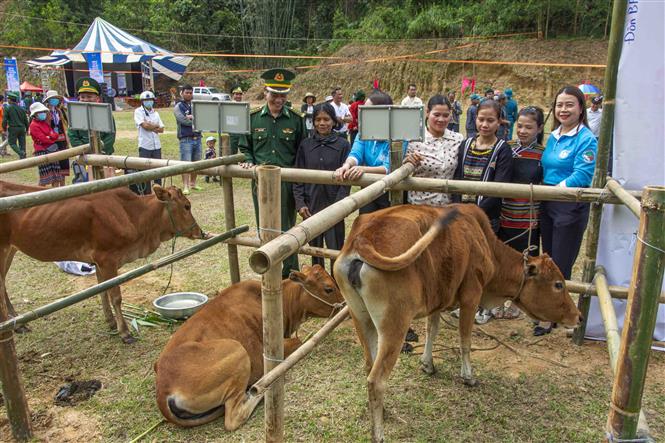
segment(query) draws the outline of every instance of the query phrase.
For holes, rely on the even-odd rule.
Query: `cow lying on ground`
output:
[[[428,316],[425,349],[421,359],[424,371],[431,374],[435,371],[432,359],[432,344],[438,332],[441,311],[460,308],[459,327],[462,366],[461,375],[465,384],[475,385],[470,359],[471,336],[475,313],[479,305],[489,309],[510,300],[533,319],[562,323],[572,327],[577,325],[581,317],[566,289],[563,276],[549,256],[530,257],[525,263],[522,254],[505,245],[495,236],[483,211],[474,205],[462,204],[440,208],[407,205],[394,207],[358,217],[334,266],[334,275],[349,306],[356,330],[364,350],[373,441],[383,441],[383,399],[386,383],[399,355],[404,335],[413,319]]]
[[[232,431],[245,423],[261,399],[261,396],[249,397],[245,391],[263,375],[263,347],[261,285],[260,281],[243,281],[223,290],[208,304],[188,320],[173,335],[155,364],[157,404],[164,417],[171,422],[186,427],[196,426],[215,420],[224,413],[226,430]],[[283,280],[284,353],[286,357],[301,345],[300,339],[291,336],[308,317],[329,317],[337,307],[341,307],[342,297],[332,277],[319,264],[312,267],[304,265],[301,272],[292,271],[288,279]]]
[[[138,196],[125,188],[121,188],[0,214],[0,277],[4,281],[17,249],[36,260],[45,261],[58,261],[73,260],[97,264],[97,281],[102,282],[116,276],[120,267],[139,258],[145,258],[156,250],[162,242],[171,239],[176,235],[202,239],[203,234],[191,213],[191,204],[177,187],[163,188],[155,184],[153,195]],[[117,329],[123,341],[128,344],[135,340],[130,333],[121,311],[121,293],[119,287],[114,287],[102,295],[102,305],[106,321],[112,329]],[[43,188],[0,182],[0,196],[42,190]],[[16,315],[5,291],[5,295],[11,315]]]

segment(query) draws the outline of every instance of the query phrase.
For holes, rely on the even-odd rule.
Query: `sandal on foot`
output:
[[[539,325],[538,325],[534,327],[533,334],[535,336],[542,336],[551,333],[553,327],[551,324],[550,326],[546,328]]]
[[[516,308],[511,306],[511,307],[505,309],[503,313],[503,318],[506,319],[510,320],[511,319],[515,319],[519,318],[520,314],[520,311]]]
[[[419,338],[418,336],[412,328],[409,328],[406,334],[405,338],[405,342],[418,342]]]

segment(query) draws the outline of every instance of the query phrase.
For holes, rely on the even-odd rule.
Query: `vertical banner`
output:
[[[51,71],[47,69],[40,69],[40,75],[41,85],[44,92],[46,92],[51,89]]]
[[[117,78],[116,76],[117,82],[118,94],[122,96],[126,95],[127,89],[126,78],[126,74],[124,73],[117,73]]]
[[[20,81],[18,67],[16,58],[12,57],[11,58],[5,57],[4,60],[4,68],[6,76],[7,86],[7,91],[20,92]]]
[[[85,53],[83,54],[88,64],[88,68],[90,77],[102,84],[104,81],[103,67],[101,57],[101,53],[97,52],[92,52],[90,53]]]
[[[662,24],[665,13],[665,1],[629,0],[624,31],[624,41],[619,65],[614,130],[614,144],[613,175],[626,189],[639,190],[646,185],[665,185],[665,29]],[[624,205],[604,205],[599,243],[597,263],[606,267],[609,284],[626,286],[630,285],[636,238],[639,221]],[[605,338],[604,329],[596,298],[593,296],[586,334],[590,338]],[[654,332],[654,339],[665,342],[665,306],[661,303]],[[613,300],[618,322],[622,328],[627,303],[622,300]]]

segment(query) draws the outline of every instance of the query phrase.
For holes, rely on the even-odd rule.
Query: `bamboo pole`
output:
[[[569,292],[578,293],[578,294],[597,295],[597,286],[591,283],[578,281],[566,280],[566,286]],[[610,285],[609,290],[613,299],[627,299],[628,297],[629,287]],[[665,293],[662,292],[658,302],[665,304]]]
[[[653,334],[658,310],[658,299],[660,295],[665,271],[665,186],[649,186],[644,189],[641,214],[630,289],[622,334],[619,360],[614,380],[607,428],[610,435],[620,439],[633,439],[637,437],[638,415],[640,411]]]
[[[4,399],[5,406],[9,420],[13,438],[20,442],[29,441],[32,437],[32,424],[31,417],[20,374],[14,340],[13,330],[0,332],[0,382]],[[9,317],[7,304],[4,296],[5,292],[4,279],[0,276],[0,321],[7,321]]]
[[[222,242],[227,239],[249,230],[248,225],[244,225],[196,244],[193,246],[164,257],[154,262],[144,265],[98,284],[92,286],[76,293],[65,297],[8,320],[3,321],[0,325],[0,333],[13,330],[17,326],[23,325],[39,318],[45,317],[53,313],[78,303],[111,288],[127,282],[148,273],[183,259]]]
[[[249,391],[250,395],[257,396],[262,395],[275,381],[279,379],[289,370],[312,352],[317,345],[322,341],[338,326],[348,317],[350,307],[346,306],[323,326],[321,329],[282,362],[267,373],[252,386]]]
[[[609,40],[608,56],[604,80],[605,89],[599,139],[594,176],[591,184],[591,188],[604,188],[607,176],[609,153],[612,144],[615,110],[616,88],[620,57],[623,44],[623,34],[627,3],[627,0],[614,0],[611,30]],[[586,243],[584,253],[582,281],[591,282],[595,273],[596,261],[602,213],[602,202],[598,201],[592,204],[588,223]],[[583,344],[590,303],[589,296],[582,295],[578,301],[578,308],[583,316],[583,320],[579,327],[575,329],[573,336],[573,342],[578,345]]]
[[[606,277],[605,270],[602,266],[597,266],[596,271],[595,280],[598,292],[598,298],[600,310],[604,324],[611,368],[614,374],[616,373],[617,363],[621,340],[615,311]],[[649,435],[649,430],[645,415],[640,410],[638,428],[641,435]]]
[[[273,267],[275,263],[280,263],[318,235],[324,232],[353,212],[367,204],[413,172],[414,167],[411,163],[407,163],[375,183],[329,206],[268,243],[263,245],[250,256],[250,266],[256,273],[263,274]]]
[[[54,162],[73,157],[87,153],[90,149],[90,144],[86,144],[63,150],[41,156],[31,157],[24,159],[12,161],[0,164],[0,173],[6,173],[29,168],[43,164]]]
[[[390,172],[394,171],[402,164],[403,150],[402,146],[402,142],[396,141],[391,141],[390,160]],[[403,196],[403,191],[399,190],[391,190],[389,194],[390,204],[392,206],[400,205],[404,203]]]
[[[233,156],[200,161],[168,166],[154,170],[140,172],[91,182],[78,184],[19,195],[0,198],[0,213],[18,209],[32,207],[65,199],[129,185],[159,178],[182,174],[225,164],[236,163],[245,158],[241,153]]]
[[[268,372],[284,359],[283,338],[283,307],[281,281],[281,260],[277,260],[262,274],[262,303],[264,374]],[[272,165],[257,166],[259,213],[259,234],[262,244],[266,244],[278,236],[281,229],[281,199],[280,168]],[[266,442],[283,442],[284,395],[285,396],[284,384],[283,379],[278,381],[266,392],[264,413],[265,437]]]
[[[234,198],[233,191],[233,179],[230,177],[221,177],[224,202],[224,215],[225,227],[228,231],[236,226]],[[231,282],[234,284],[240,282],[240,270],[237,245],[231,244],[227,244],[229,267]],[[230,156],[231,152],[229,138],[228,134],[219,135],[221,148],[222,156]]]
[[[606,185],[609,190],[618,198],[623,202],[625,206],[639,218],[641,210],[639,200],[627,192],[616,180],[612,178],[608,178]]]
[[[597,289],[595,285],[590,283],[572,280],[565,280],[566,287],[569,292],[580,294],[585,294],[593,296],[597,295]],[[321,257],[334,260],[339,256],[340,251],[332,249],[313,247],[308,245],[304,245],[299,249],[298,253],[313,256]],[[257,248],[261,247],[261,243],[258,239],[251,237],[235,237],[224,241],[227,243],[234,244],[239,246]],[[617,299],[627,299],[629,287],[610,285],[609,288],[612,298]],[[665,305],[665,293],[661,293],[659,302]]]
[[[409,177],[393,185],[389,189],[462,194],[483,195],[492,197],[531,198],[531,185],[491,182],[478,182],[459,180],[450,180],[414,177]],[[568,188],[539,185],[533,185],[533,198],[537,200],[575,202],[600,202],[612,204],[624,204],[615,196],[603,188]],[[360,179],[338,181],[333,178],[333,171],[325,171],[290,168],[281,168],[282,181],[319,184],[352,185],[366,187],[383,179],[386,175],[365,173]],[[148,169],[171,165],[189,163],[172,160],[162,160],[133,157],[96,155],[86,155],[80,160],[86,164],[96,164],[137,169]],[[255,170],[231,165],[199,171],[203,175],[220,175],[224,177],[255,179]],[[637,198],[641,196],[641,191],[627,190],[629,194]]]

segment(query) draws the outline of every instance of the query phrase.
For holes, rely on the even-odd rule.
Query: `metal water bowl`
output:
[[[192,292],[181,292],[163,295],[152,302],[158,312],[165,317],[176,319],[182,319],[190,317],[203,306],[208,302],[208,297],[204,294]]]

